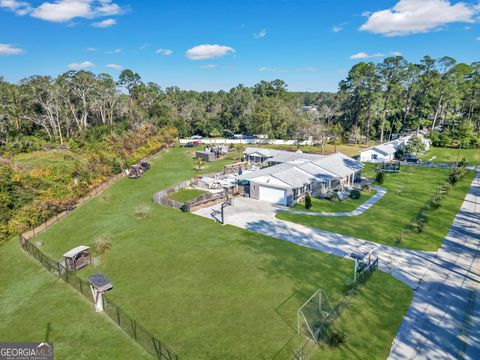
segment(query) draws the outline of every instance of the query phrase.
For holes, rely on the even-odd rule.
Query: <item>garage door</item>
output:
[[[287,200],[286,191],[284,190],[260,186],[259,189],[259,200],[267,201],[272,203],[284,205],[287,205]]]

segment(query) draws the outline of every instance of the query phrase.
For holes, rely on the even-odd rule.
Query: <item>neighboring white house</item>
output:
[[[272,165],[256,171],[245,172],[237,178],[251,198],[289,206],[293,205],[299,197],[308,192],[315,196],[350,185],[359,180],[362,167],[361,163],[341,153],[336,153],[328,156],[266,149],[248,148],[245,152],[245,157],[249,161],[266,163]]]
[[[360,161],[363,162],[379,163],[384,162],[388,162],[394,160],[396,151],[400,149],[406,145],[412,136],[417,136],[417,135],[410,135],[372,147],[360,150]],[[418,136],[423,142],[425,146],[426,152],[430,147],[430,140],[426,138],[419,134]]]

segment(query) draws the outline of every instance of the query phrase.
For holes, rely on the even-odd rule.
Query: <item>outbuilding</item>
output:
[[[78,270],[91,263],[90,247],[81,245],[83,246],[78,246],[70,250],[63,255],[64,257],[65,268],[69,271],[74,271]]]

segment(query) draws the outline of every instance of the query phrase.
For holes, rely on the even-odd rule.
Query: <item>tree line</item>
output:
[[[70,71],[55,77],[35,75],[15,83],[9,83],[0,78],[0,138],[2,145],[26,135],[40,135],[51,141],[60,143],[83,138],[96,126],[133,129],[140,124],[147,122],[159,128],[169,126],[177,128],[180,136],[202,135],[215,136],[237,133],[261,134],[284,139],[304,139],[310,137],[320,140],[334,139],[346,142],[367,143],[373,140],[386,141],[401,130],[425,128],[433,130],[432,138],[439,146],[458,145],[465,147],[478,147],[480,126],[480,61],[470,64],[458,63],[451,57],[436,59],[426,56],[418,63],[411,63],[399,56],[385,58],[382,63],[361,62],[353,66],[345,79],[340,82],[338,92],[290,92],[283,80],[262,81],[249,88],[240,84],[229,91],[203,92],[182,90],[177,87],[162,88],[154,82],[143,82],[140,76],[131,70],[123,70],[117,80],[106,74],[96,74],[86,71]]]

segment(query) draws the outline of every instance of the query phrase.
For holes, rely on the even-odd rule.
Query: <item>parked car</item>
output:
[[[193,147],[202,145],[202,144],[201,140],[191,140],[193,141],[189,141],[182,146],[186,147]]]
[[[416,163],[420,162],[420,159],[415,156],[411,154],[406,154],[403,159],[403,161],[407,162]]]
[[[202,139],[202,136],[198,135],[195,135],[191,137],[191,140],[198,140]]]

